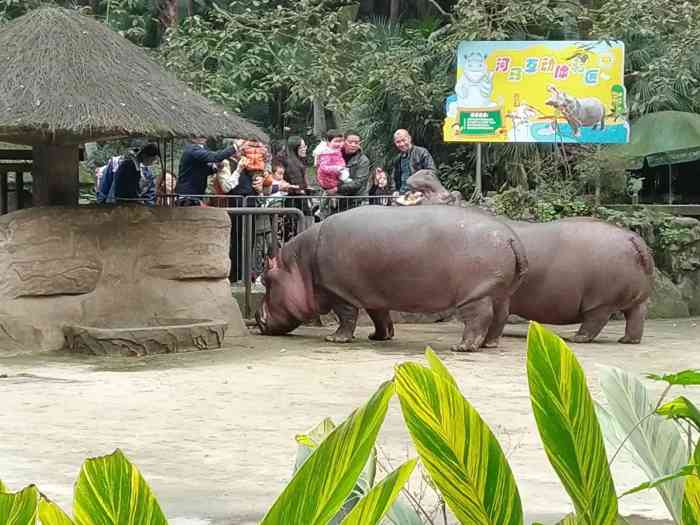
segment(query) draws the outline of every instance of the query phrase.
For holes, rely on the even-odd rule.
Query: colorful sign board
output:
[[[446,99],[443,133],[445,142],[551,142],[612,144],[629,142],[629,124],[627,120],[626,93],[623,80],[624,68],[624,44],[620,42],[586,41],[464,41],[458,47],[457,79],[454,93]]]

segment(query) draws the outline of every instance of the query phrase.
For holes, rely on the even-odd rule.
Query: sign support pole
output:
[[[475,188],[475,192],[478,193],[480,200],[482,196],[482,144],[477,142],[476,147],[476,165]]]

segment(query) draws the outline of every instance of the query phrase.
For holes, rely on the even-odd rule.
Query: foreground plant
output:
[[[113,454],[86,460],[82,467],[75,487],[73,513],[72,519],[57,506],[43,495],[32,485],[16,493],[10,493],[0,483],[0,522],[4,525],[35,525],[37,516],[42,525],[121,525],[128,524],[151,525],[165,525],[167,521],[150,488],[136,467],[135,467],[118,448]]]
[[[465,525],[524,525],[523,510],[515,478],[496,437],[474,407],[463,397],[456,380],[429,347],[426,352],[427,366],[410,362],[397,365],[393,380],[384,383],[370,399],[337,427],[329,419],[297,439],[300,445],[294,475],[262,520],[262,525],[419,525],[427,523],[398,497],[415,468],[417,459],[410,459],[376,484],[376,440],[394,393],[398,395],[404,420],[431,482],[458,520]],[[570,525],[617,525],[625,522],[618,514],[618,498],[608,463],[603,436],[583,370],[564,341],[535,322],[530,324],[528,335],[527,373],[532,407],[547,457],[570,497],[576,511],[559,522]],[[700,385],[700,371],[691,371],[652,377],[669,385],[658,403],[652,405],[647,392],[635,378],[615,369],[607,369],[601,379],[610,406],[599,410],[609,442],[617,445],[611,464],[620,450],[632,453],[651,479],[619,496],[653,488],[659,490],[677,524],[700,525],[700,445],[694,447],[693,438],[700,425],[700,411],[685,396],[661,404],[672,385]],[[12,494],[0,482],[0,525],[19,525],[65,525],[159,525],[168,523],[145,480],[119,449],[110,455],[85,461],[76,484],[72,519],[33,486]],[[683,429],[693,453],[691,460],[679,428]],[[664,453],[657,447],[670,447]]]

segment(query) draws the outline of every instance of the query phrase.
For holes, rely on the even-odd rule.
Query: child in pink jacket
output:
[[[315,163],[317,170],[316,180],[324,190],[333,190],[337,188],[339,180],[346,180],[349,174],[342,152],[342,147],[344,143],[344,136],[340,131],[334,130],[329,130],[326,134],[326,140],[320,144],[314,151]]]

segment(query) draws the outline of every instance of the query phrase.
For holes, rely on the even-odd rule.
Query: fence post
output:
[[[4,215],[8,213],[8,172],[4,169],[0,171],[0,214]]]

